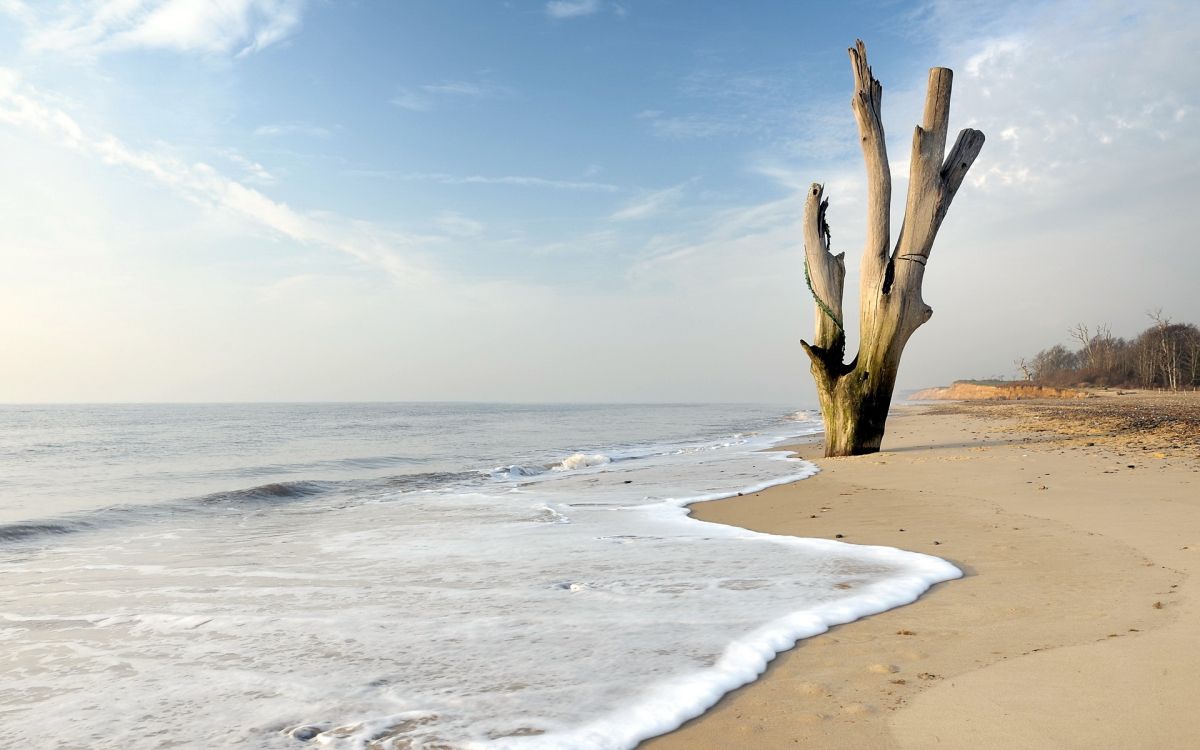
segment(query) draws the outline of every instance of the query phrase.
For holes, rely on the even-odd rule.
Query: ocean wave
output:
[[[252,508],[301,500],[333,490],[336,483],[308,481],[270,483],[247,488],[211,493],[195,497],[171,500],[159,503],[115,505],[64,516],[24,521],[0,525],[0,544],[15,543],[51,538],[70,534],[135,525],[183,514],[192,514],[215,508],[243,507]]]
[[[354,456],[293,462],[280,462],[244,465],[196,472],[193,476],[199,479],[217,479],[266,477],[300,473],[330,473],[335,474],[349,470],[353,471],[382,469],[409,464],[420,463],[420,460],[410,456],[394,455],[371,455],[369,456]]]
[[[485,473],[493,478],[502,480],[525,477],[531,477],[543,474],[548,470],[548,467],[530,466],[514,464],[513,465],[501,466],[496,467]]]
[[[290,481],[269,483],[248,488],[214,493],[202,496],[189,501],[199,505],[223,505],[266,504],[308,497],[325,492],[332,488],[331,483],[311,481]],[[188,500],[181,504],[189,504]]]
[[[18,542],[34,538],[65,535],[95,528],[95,524],[84,521],[48,521],[22,522],[0,525],[0,543]]]
[[[386,489],[408,491],[422,489],[432,489],[476,481],[480,478],[479,472],[471,471],[461,472],[429,472],[400,475],[385,478],[381,483]]]

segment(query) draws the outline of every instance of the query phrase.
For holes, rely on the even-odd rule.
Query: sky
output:
[[[883,114],[894,181],[893,226],[901,225],[911,135],[932,65],[955,69],[950,128],[977,127],[988,137],[936,240],[923,289],[934,316],[907,344],[898,387],[940,385],[957,378],[1016,376],[1015,360],[1060,342],[1080,322],[1132,337],[1149,325],[1149,309],[1181,322],[1200,322],[1200,252],[1193,232],[1200,190],[1200,4],[1160,2],[721,2],[702,0],[0,0],[0,402],[455,400],[816,403],[800,339],[812,337],[814,307],[804,284],[800,223],[806,187],[825,184],[835,252],[847,252],[847,320],[854,320],[865,211],[865,177],[849,102],[853,82],[846,50],[860,36],[884,91]]]

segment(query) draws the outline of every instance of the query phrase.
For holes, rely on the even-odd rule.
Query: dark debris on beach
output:
[[[1099,391],[1092,398],[1074,399],[1047,399],[1024,401],[980,401],[948,403],[930,407],[931,413],[954,413],[1013,420],[1009,428],[1019,432],[1048,433],[1074,440],[1088,447],[1098,445],[1119,450],[1156,452],[1168,456],[1200,457],[1200,392]]]

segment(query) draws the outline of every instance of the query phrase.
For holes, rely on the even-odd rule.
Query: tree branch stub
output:
[[[837,350],[840,359],[844,345],[843,299],[845,271],[844,254],[833,255],[829,247],[830,233],[825,217],[828,201],[823,198],[823,186],[813,183],[806,198],[803,221],[806,270],[808,280],[816,305],[815,345],[826,350]]]

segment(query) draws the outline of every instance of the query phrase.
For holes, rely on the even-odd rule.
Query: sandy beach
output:
[[[810,747],[833,748],[1200,748],[1200,720],[1193,709],[1200,694],[1200,599],[1194,572],[1200,560],[1200,396],[1116,393],[1070,402],[975,403],[903,407],[891,418],[883,452],[866,457],[823,459],[818,445],[796,446],[797,454],[820,465],[820,475],[748,496],[696,505],[693,513],[701,518],[769,532],[899,547],[947,558],[964,570],[965,578],[939,585],[914,604],[828,631],[779,656],[760,680],[728,695],[708,713],[670,734],[642,744],[646,750]]]

